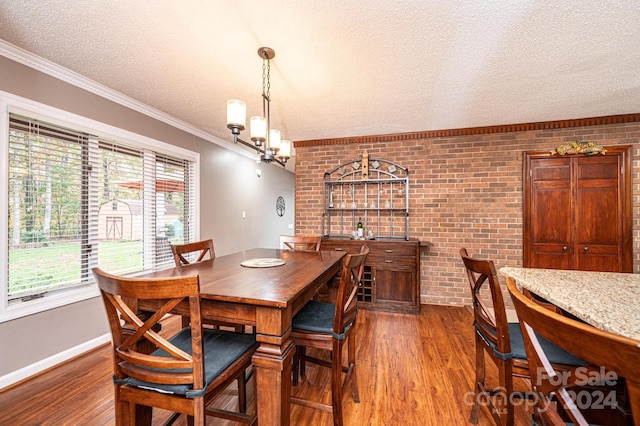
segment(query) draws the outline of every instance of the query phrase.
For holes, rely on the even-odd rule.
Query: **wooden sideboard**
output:
[[[378,239],[374,240],[355,240],[343,238],[323,238],[321,248],[323,250],[345,251],[349,253],[358,253],[362,245],[366,244],[370,250],[365,266],[362,283],[358,295],[358,304],[359,308],[405,313],[418,313],[420,308],[419,288],[420,278],[420,242],[416,240]]]

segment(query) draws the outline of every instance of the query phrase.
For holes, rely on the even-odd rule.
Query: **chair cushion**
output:
[[[335,311],[335,305],[333,304],[311,300],[296,314],[292,320],[292,328],[301,330],[324,333],[331,334],[333,330]]]
[[[344,339],[347,331],[351,326],[353,322],[349,324],[342,330],[340,334],[335,334],[333,329],[334,325],[335,310],[336,308],[334,304],[327,303],[311,300],[296,314],[292,320],[292,329],[297,330],[329,334],[340,340]]]
[[[256,342],[254,335],[238,333],[228,331],[205,329],[203,333],[203,342],[205,385],[203,390],[193,390],[191,385],[171,385],[151,383],[131,378],[115,381],[120,384],[126,384],[163,393],[177,394],[192,398],[202,396],[213,380],[243,354],[254,346]],[[187,353],[192,354],[191,337],[191,328],[185,328],[168,340],[173,344]],[[169,357],[170,355],[163,350],[159,349],[151,354],[157,356]],[[163,371],[160,369],[151,369],[157,371]]]
[[[518,322],[510,322],[508,324],[511,346],[511,354],[503,354],[497,351],[497,346],[487,339],[484,339],[492,349],[494,354],[499,357],[505,359],[515,358],[518,359],[525,359],[527,358],[520,326]],[[551,363],[564,364],[574,366],[581,366],[589,364],[580,358],[564,350],[550,342],[543,337],[536,334],[545,353]],[[481,335],[483,334],[478,331]]]

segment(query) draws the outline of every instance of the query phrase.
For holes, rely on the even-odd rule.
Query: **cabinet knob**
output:
[[[340,247],[337,247],[333,250],[338,251],[342,251],[344,250]]]
[[[563,246],[563,251],[567,251],[567,246]]]
[[[387,259],[386,258],[385,263],[393,263],[394,261],[395,260]]]
[[[385,249],[384,251],[387,253],[392,253],[395,251],[391,249]]]
[[[590,249],[588,247],[584,247],[584,251],[586,252]]]

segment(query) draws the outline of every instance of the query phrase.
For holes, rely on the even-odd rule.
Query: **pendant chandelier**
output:
[[[263,115],[250,117],[250,137],[253,144],[240,139],[240,132],[245,129],[246,119],[246,102],[235,99],[227,100],[227,127],[231,130],[236,144],[240,142],[246,146],[256,149],[262,162],[269,163],[273,161],[283,166],[290,157],[291,145],[290,140],[281,140],[281,135],[279,130],[271,128],[270,115],[270,60],[275,57],[275,51],[267,47],[261,47],[258,51],[258,55],[263,59],[262,89]]]

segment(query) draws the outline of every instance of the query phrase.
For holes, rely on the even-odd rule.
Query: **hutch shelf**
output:
[[[364,243],[370,248],[358,294],[359,307],[369,309],[408,313],[419,313],[420,241],[409,238],[409,172],[407,168],[393,162],[380,159],[368,158],[366,151],[361,158],[343,164],[324,174],[323,201],[323,234],[322,249],[358,253]],[[358,238],[357,225],[360,220],[363,225],[363,238]]]
[[[409,240],[409,169],[387,160],[369,158],[365,152],[362,158],[349,161],[324,174],[323,201],[324,199],[323,227],[322,232],[324,237],[352,238],[359,222],[363,223],[365,240],[383,238]]]

